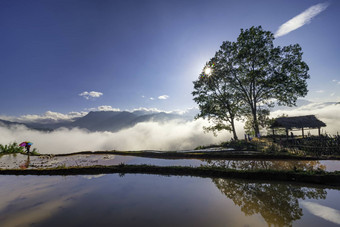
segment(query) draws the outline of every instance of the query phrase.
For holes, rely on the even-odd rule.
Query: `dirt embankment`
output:
[[[69,156],[79,154],[105,154],[122,155],[133,156],[154,158],[169,159],[264,159],[268,160],[272,159],[279,160],[279,159],[286,160],[290,159],[293,160],[340,160],[340,156],[323,156],[319,157],[311,156],[304,156],[294,155],[287,153],[281,153],[277,154],[273,153],[265,153],[253,151],[239,151],[235,150],[231,151],[218,151],[220,150],[205,152],[207,151],[193,151],[186,152],[172,151],[163,152],[155,151],[94,151],[85,151],[73,153],[65,154],[59,154],[54,156]]]

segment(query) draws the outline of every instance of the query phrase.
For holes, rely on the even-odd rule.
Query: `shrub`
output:
[[[5,154],[19,153],[23,153],[24,151],[23,147],[17,146],[19,145],[15,142],[11,143],[7,145],[4,145],[0,144],[0,153]]]
[[[25,150],[24,152],[24,147],[20,147],[16,142],[14,142],[7,145],[4,145],[0,144],[0,154],[12,154],[19,153],[26,154]],[[35,148],[29,153],[32,155],[39,155],[39,154],[36,148]]]

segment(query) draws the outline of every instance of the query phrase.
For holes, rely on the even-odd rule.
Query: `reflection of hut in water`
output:
[[[313,115],[307,115],[307,116],[287,117],[283,117],[277,118],[270,128],[272,128],[273,132],[273,135],[275,135],[275,128],[284,128],[286,133],[287,139],[289,130],[291,131],[296,130],[302,130],[302,135],[304,138],[304,129],[318,129],[318,133],[320,137],[320,128],[326,126],[326,124],[318,119]]]

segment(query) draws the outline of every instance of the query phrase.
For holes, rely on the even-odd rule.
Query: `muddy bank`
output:
[[[279,159],[286,160],[284,159],[301,160],[340,160],[340,156],[322,156],[318,157],[314,156],[302,156],[285,153],[276,154],[270,153],[266,153],[254,151],[241,151],[226,149],[219,150],[214,150],[208,151],[204,150],[172,151],[114,151],[85,151],[66,154],[60,154],[54,155],[58,157],[69,156],[79,154],[106,154],[121,155],[134,156],[155,158],[168,159],[181,159],[185,158],[198,159]]]

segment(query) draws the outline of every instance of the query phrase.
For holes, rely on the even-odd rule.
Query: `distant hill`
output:
[[[76,127],[86,129],[90,131],[108,131],[115,132],[125,128],[133,127],[135,125],[142,122],[147,122],[151,121],[156,122],[164,122],[177,119],[182,121],[193,120],[190,117],[177,114],[170,114],[162,112],[135,111],[136,112],[118,111],[92,111],[83,117],[79,118],[72,122],[50,123],[43,124],[37,123],[25,123],[13,122],[2,120],[0,122],[5,126],[10,126],[16,124],[24,125],[29,128],[46,131],[51,131],[61,127],[65,127],[70,129]]]
[[[3,120],[0,119],[0,127],[2,125],[6,127],[14,125],[25,125],[25,124],[17,122],[14,122]]]
[[[289,107],[287,106],[280,106],[276,104],[278,103],[275,103],[275,105],[272,109],[271,107],[271,111],[282,110],[290,110],[300,108],[300,107],[308,105],[312,103],[313,102],[303,99],[297,99],[296,104],[296,106]]]
[[[69,127],[76,127],[83,128],[87,129],[91,131],[118,131],[123,128],[131,127],[132,126],[131,121],[136,118],[138,117],[138,116],[132,113],[124,111],[123,112],[105,111],[93,112],[91,111],[85,116],[71,123]]]
[[[170,114],[162,112],[159,113],[147,114],[142,115],[139,111],[138,113],[124,111],[122,112],[100,111],[98,112],[90,112],[85,116],[73,122],[70,126],[73,127],[85,128],[91,131],[110,131],[115,132],[125,128],[133,127],[135,125],[142,122],[147,122],[151,121],[158,122],[164,122],[177,119],[182,120],[189,120],[181,115],[175,114]]]
[[[31,129],[34,129],[42,131],[54,131],[52,130],[57,128],[64,127],[70,122],[65,123],[63,122],[57,123],[51,124],[53,123],[47,124],[49,123],[42,124],[44,123],[31,123],[15,122],[3,120],[0,119],[0,126],[9,127],[16,125],[21,125]]]

